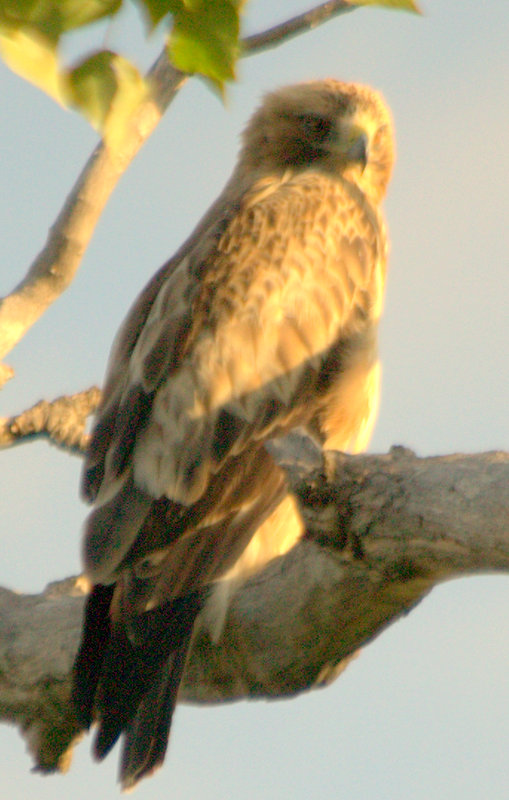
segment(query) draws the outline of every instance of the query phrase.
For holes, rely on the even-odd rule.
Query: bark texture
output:
[[[98,387],[94,386],[71,396],[62,396],[50,402],[43,400],[21,413],[9,418],[0,418],[0,449],[38,438],[44,438],[70,452],[82,455],[86,449],[89,437],[85,430],[89,416],[94,413],[100,402],[101,392]]]
[[[496,452],[469,456],[459,455],[420,459],[404,448],[393,448],[388,455],[347,457],[337,453],[321,454],[310,447],[298,456],[291,446],[278,455],[286,464],[292,488],[299,498],[307,529],[306,536],[291,552],[275,560],[243,586],[234,597],[222,637],[214,644],[205,629],[198,626],[182,689],[182,701],[208,703],[248,697],[282,697],[333,681],[357,650],[408,611],[437,583],[466,574],[509,570],[509,454]],[[0,719],[19,725],[25,736],[37,770],[66,769],[77,730],[68,701],[70,670],[78,643],[84,595],[83,580],[71,578],[49,586],[41,596],[26,596],[0,589]]]

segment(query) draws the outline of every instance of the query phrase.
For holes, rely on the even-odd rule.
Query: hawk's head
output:
[[[244,133],[241,164],[251,170],[276,171],[292,168],[300,169],[311,167],[351,178],[377,203],[383,195],[389,180],[394,158],[394,148],[392,122],[389,111],[380,95],[369,87],[329,79],[289,86],[269,94],[251,119]]]

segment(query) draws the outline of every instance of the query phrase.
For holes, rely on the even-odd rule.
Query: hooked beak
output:
[[[368,156],[368,137],[365,131],[357,129],[356,131],[352,131],[352,138],[346,154],[348,161],[358,163],[361,165],[362,170],[363,172],[367,164]]]

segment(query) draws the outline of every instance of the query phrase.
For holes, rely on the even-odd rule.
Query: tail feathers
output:
[[[186,638],[163,666],[158,679],[154,681],[139,706],[135,717],[125,730],[125,739],[121,760],[119,777],[123,790],[132,789],[139,780],[150,775],[163,764],[168,742],[173,713],[176,705],[179,687],[184,669],[192,630]]]
[[[154,648],[149,650],[146,658],[143,647],[133,647],[122,625],[113,629],[111,638],[103,664],[95,703],[100,721],[100,727],[94,743],[94,754],[97,759],[102,760],[113,747],[123,730],[134,716],[137,708],[147,690],[158,674],[163,656]]]
[[[99,721],[99,728],[94,745],[94,754],[99,759],[105,758],[123,732],[126,737],[122,767],[122,780],[125,786],[132,786],[144,775],[152,771],[163,761],[172,717],[195,619],[202,605],[201,594],[195,593],[144,613],[130,621],[128,631],[122,622],[115,622],[111,628],[109,640],[101,665],[94,705]]]
[[[83,728],[88,729],[92,721],[94,700],[100,677],[102,665],[110,634],[110,621],[109,610],[114,590],[114,585],[106,586],[98,584],[94,586],[87,599],[85,610],[85,617],[82,641],[74,665],[72,691],[71,695],[75,713],[80,724]]]

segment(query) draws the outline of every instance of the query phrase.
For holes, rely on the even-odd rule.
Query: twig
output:
[[[51,402],[41,401],[29,409],[14,417],[0,419],[0,449],[35,438],[49,438],[51,442],[73,453],[82,454],[86,448],[89,436],[85,433],[86,419],[96,410],[102,393],[98,387],[94,386],[89,389],[70,396],[62,396]]]
[[[264,31],[244,38],[241,43],[242,48],[241,55],[251,55],[272,48],[297,35],[308,31],[336,16],[353,10],[357,7],[344,0],[330,0],[324,3],[273,27]]]
[[[0,363],[0,390],[4,384],[14,376],[14,370],[9,365]]]

